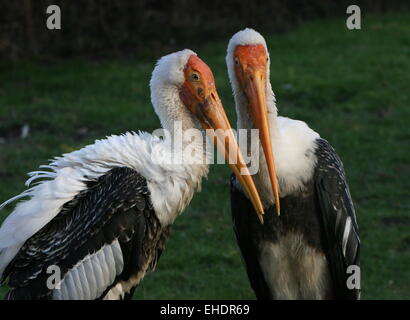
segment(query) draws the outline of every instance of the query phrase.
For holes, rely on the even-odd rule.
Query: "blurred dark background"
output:
[[[251,26],[262,32],[284,32],[299,24],[308,20],[344,15],[348,5],[355,4],[361,6],[362,14],[409,10],[410,1],[390,0],[366,0],[362,1],[342,0],[327,1],[323,0],[268,1],[254,0],[237,1],[233,0],[214,0],[202,1],[180,0],[125,0],[121,1],[107,0],[82,0],[78,1],[62,0],[21,0],[19,1],[1,1],[0,6],[0,56],[9,59],[32,57],[51,58],[62,58],[76,56],[82,56],[94,58],[130,55],[135,56],[145,56],[171,50],[175,47],[188,46],[200,43],[204,45],[209,41],[224,39],[241,28]],[[46,8],[53,4],[59,5],[62,13],[61,21],[64,28],[46,33]]]

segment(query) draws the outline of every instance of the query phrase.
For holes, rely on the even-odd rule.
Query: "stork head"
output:
[[[278,215],[280,212],[278,187],[274,160],[269,123],[269,113],[276,113],[276,108],[268,103],[268,96],[273,94],[270,86],[269,77],[269,56],[265,40],[259,33],[252,29],[245,29],[235,34],[231,39],[228,46],[226,61],[230,80],[233,87],[238,115],[248,115],[254,127],[259,129],[259,136],[266,160],[274,197]]]
[[[155,109],[164,127],[171,128],[170,122],[177,120],[184,121],[192,127],[197,124],[208,133],[212,130],[215,141],[244,188],[247,192],[258,214],[263,214],[263,208],[260,198],[253,181],[246,166],[220,99],[217,92],[212,71],[193,51],[186,49],[161,58],[154,70],[150,84],[151,88],[151,98]]]

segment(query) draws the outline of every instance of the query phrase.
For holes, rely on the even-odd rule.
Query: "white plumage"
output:
[[[34,183],[38,179],[45,179],[22,194],[4,203],[2,207],[12,201],[25,197],[30,197],[29,200],[19,203],[13,213],[6,218],[0,230],[0,275],[24,242],[57,215],[63,204],[73,199],[75,195],[87,188],[83,181],[84,177],[95,179],[115,167],[126,166],[140,172],[147,180],[152,197],[153,205],[160,221],[165,225],[172,223],[176,217],[184,208],[191,199],[195,189],[201,183],[201,178],[207,174],[209,168],[205,165],[195,165],[187,166],[170,164],[165,161],[157,163],[152,162],[152,158],[157,154],[171,157],[171,150],[167,148],[169,145],[155,136],[140,132],[140,134],[132,133],[127,133],[121,136],[112,136],[81,149],[65,155],[52,162],[49,167],[52,171],[39,173],[33,172],[29,182]]]
[[[119,136],[111,136],[81,149],[56,158],[49,165],[41,167],[46,170],[32,172],[26,184],[31,187],[21,194],[3,203],[0,209],[11,202],[25,198],[29,199],[19,202],[13,212],[5,220],[0,229],[0,278],[6,267],[27,239],[31,237],[56,216],[64,204],[70,201],[78,194],[87,188],[85,181],[94,180],[116,167],[127,167],[133,169],[146,178],[154,211],[162,226],[166,227],[173,222],[177,215],[182,212],[191,199],[196,188],[200,186],[201,180],[208,172],[208,165],[203,161],[199,164],[172,164],[172,156],[175,151],[168,142],[144,132],[129,132]],[[189,57],[196,54],[190,50],[183,51],[163,57],[156,66],[150,83],[152,104],[164,128],[172,131],[174,122],[180,121],[183,128],[199,128],[198,123],[180,100],[178,89],[184,80],[183,69]],[[122,271],[123,265],[122,256],[119,246],[114,242],[81,261],[64,277],[61,290],[55,291],[54,297],[62,299],[71,298],[94,298],[102,293],[102,289],[114,281],[115,276]],[[199,149],[198,156],[203,156],[203,141],[190,146]],[[160,157],[163,161],[153,161]],[[96,282],[99,286],[92,286]]]

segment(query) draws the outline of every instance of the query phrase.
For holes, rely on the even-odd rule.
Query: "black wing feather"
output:
[[[50,299],[52,292],[46,286],[46,280],[49,275],[45,272],[49,265],[59,265],[62,276],[79,261],[89,254],[96,252],[106,244],[118,239],[123,254],[124,266],[123,272],[115,280],[127,280],[142,264],[142,260],[150,258],[146,255],[163,248],[157,248],[158,242],[145,241],[149,238],[158,239],[160,225],[155,215],[150,201],[150,197],[145,178],[131,168],[119,167],[111,170],[97,180],[87,182],[87,189],[78,194],[75,198],[64,205],[58,215],[34,235],[28,239],[14,258],[7,267],[4,273],[4,278],[9,277],[8,283],[10,290],[6,297],[10,299]]]
[[[346,283],[349,276],[346,269],[351,265],[355,265],[359,266],[359,256],[360,246],[359,231],[354,208],[347,183],[343,166],[341,161],[332,147],[326,140],[318,139],[316,153],[317,159],[317,163],[315,175],[315,185],[317,198],[320,208],[320,214],[322,222],[325,249],[331,272],[333,282],[335,299],[358,299],[360,294],[360,290],[352,289],[347,288]],[[347,220],[351,220],[351,230],[346,242],[345,253],[343,251],[343,240],[345,227]]]

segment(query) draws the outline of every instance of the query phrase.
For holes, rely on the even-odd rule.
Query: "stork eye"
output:
[[[200,78],[198,74],[196,73],[192,73],[191,76],[191,80],[195,81],[199,81]]]
[[[235,58],[235,65],[239,65],[239,61],[238,58]]]

